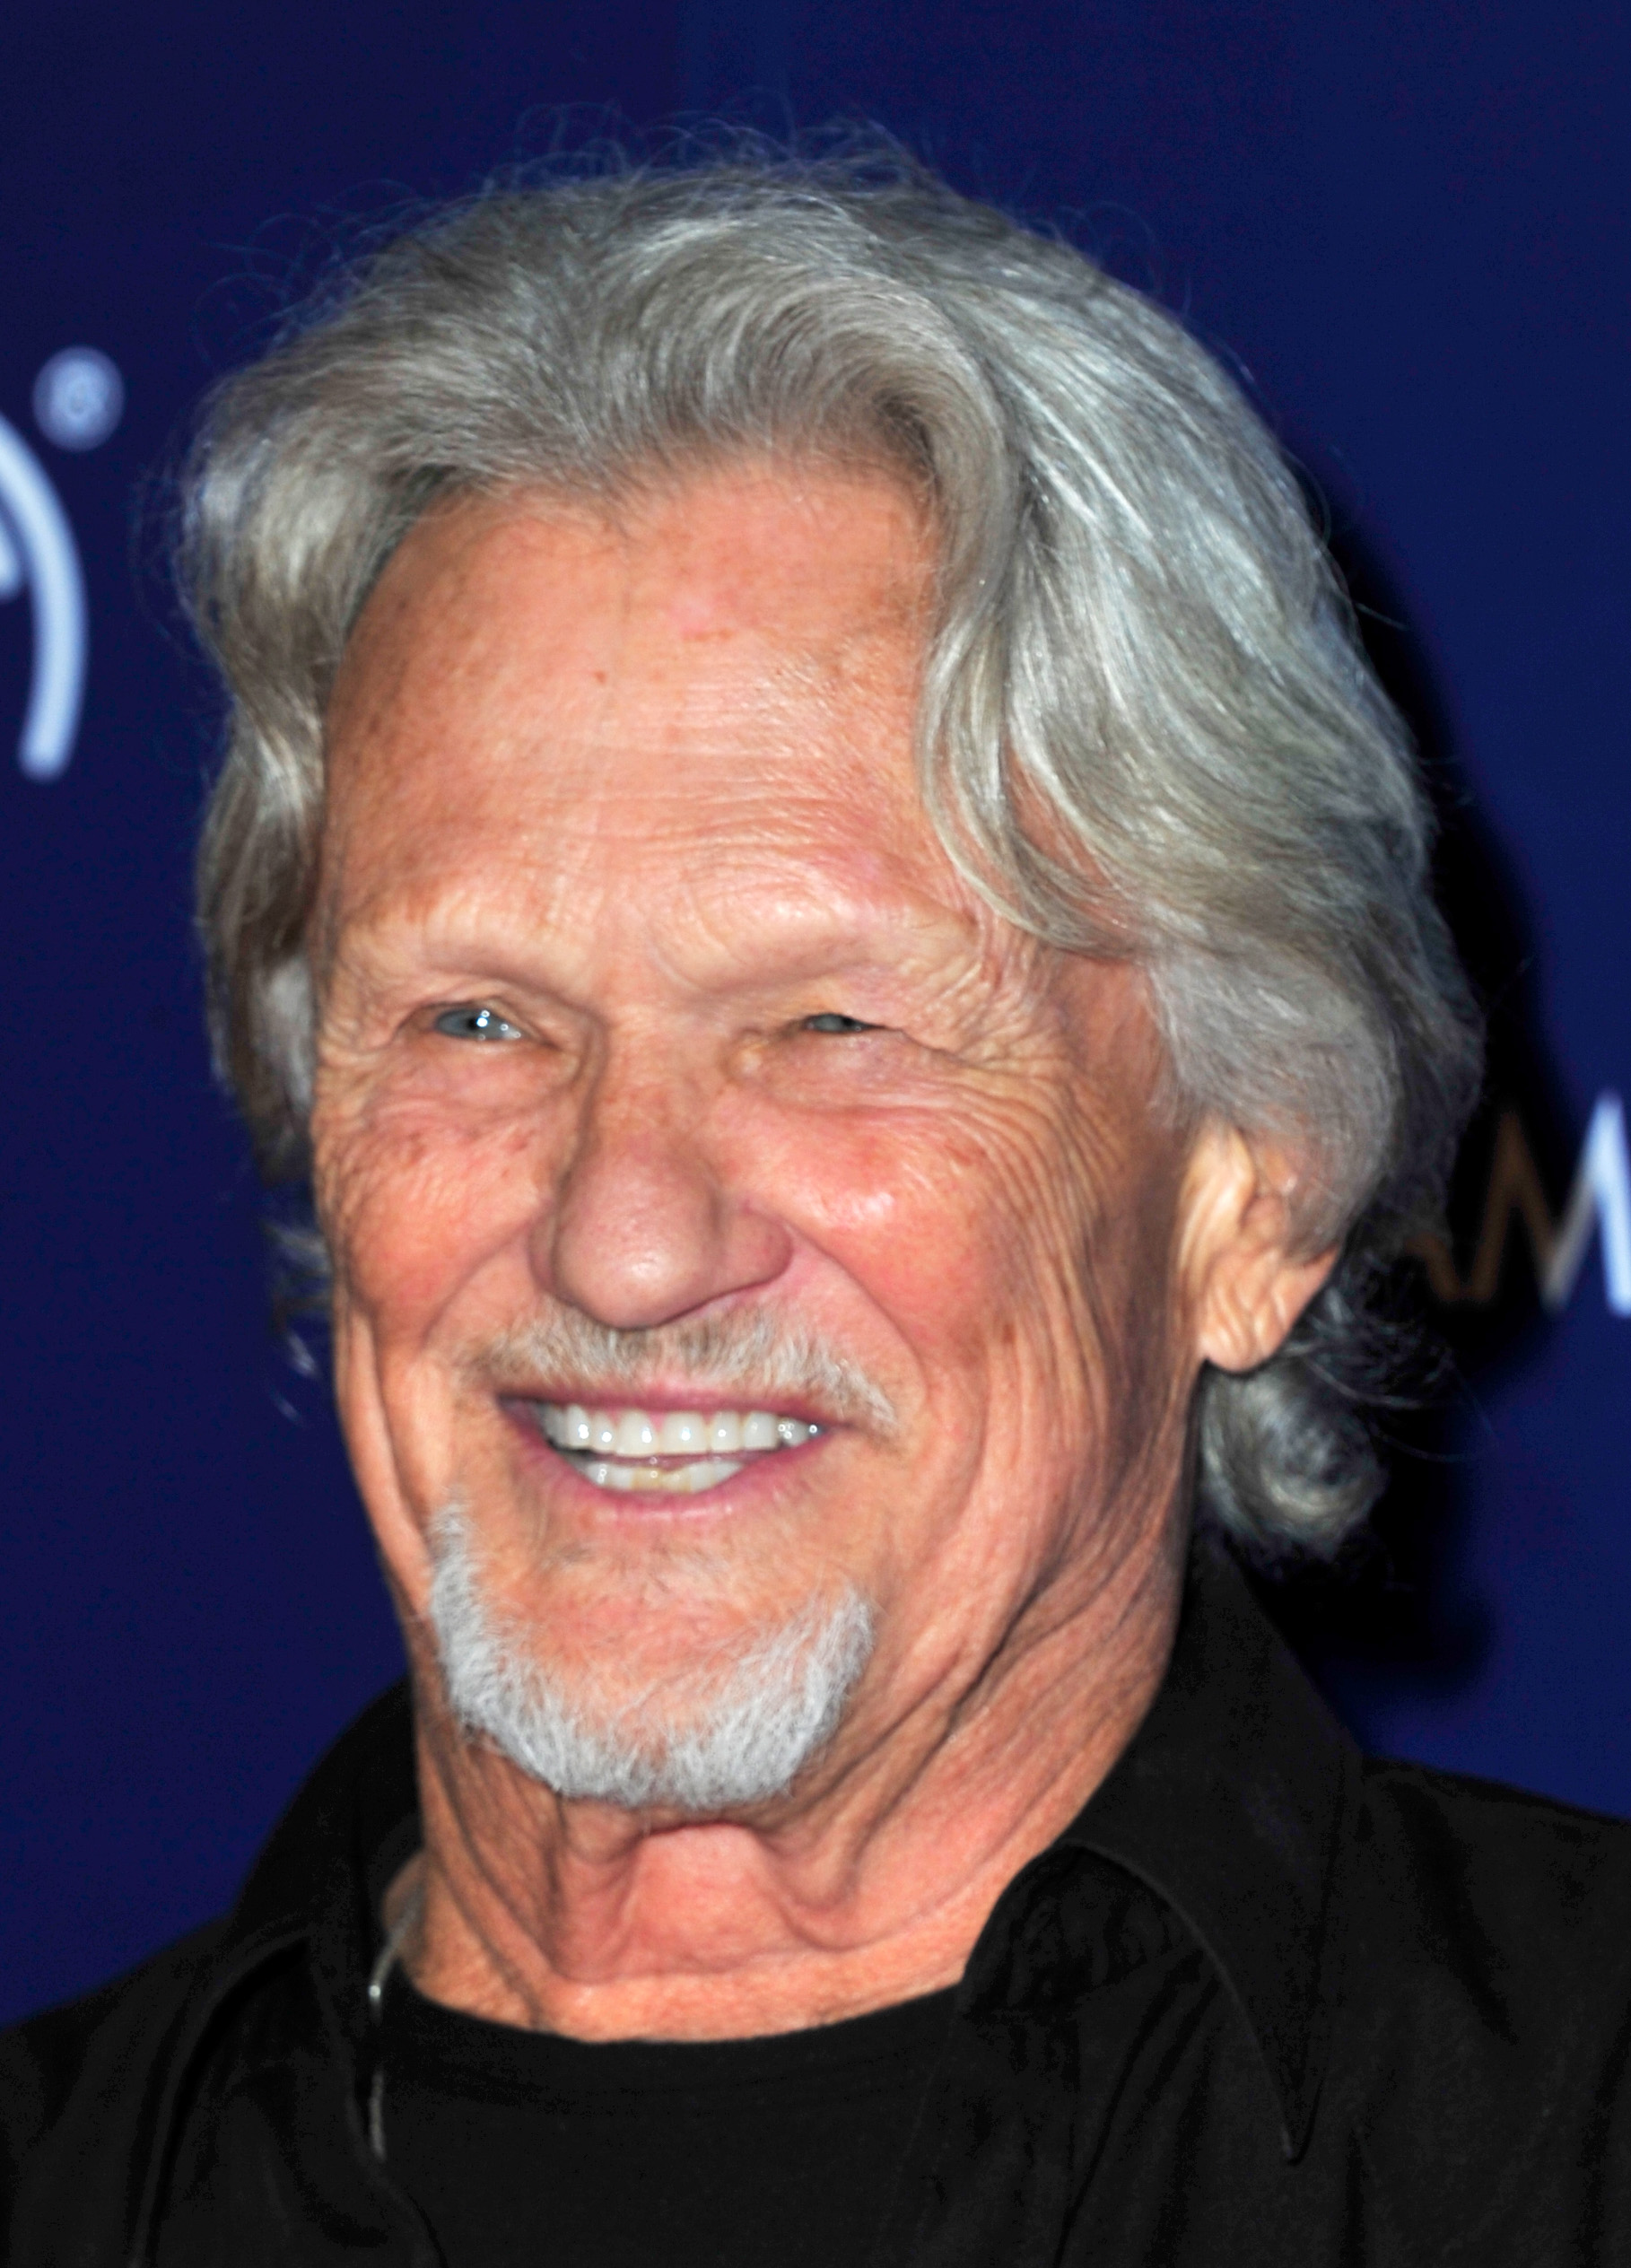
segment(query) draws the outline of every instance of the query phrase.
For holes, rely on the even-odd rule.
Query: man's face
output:
[[[338,1391],[354,1461],[420,1663],[436,1519],[458,1504],[493,1610],[563,1686],[621,1704],[664,1691],[850,1592],[871,1602],[878,1640],[834,1758],[936,1714],[1087,1606],[1112,1568],[1168,1531],[1197,1357],[1182,1260],[1186,1150],[1159,1109],[1160,1057],[1139,975],[1042,949],[990,913],[960,880],[920,807],[911,750],[933,550],[918,509],[886,478],[744,467],[697,477],[605,517],[550,497],[458,502],[422,522],[394,556],[349,646],[330,716],[330,796],[313,946],[321,1006],[315,1137],[319,1207],[336,1260]]]

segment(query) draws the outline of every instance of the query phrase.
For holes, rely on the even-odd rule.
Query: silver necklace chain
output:
[[[401,1957],[403,1946],[422,1915],[423,1899],[423,1880],[415,1882],[385,1941],[370,1974],[366,1993],[371,2019],[376,2030],[382,2020],[386,1986]],[[368,2130],[370,2145],[379,2163],[386,2163],[387,2150],[384,2121],[385,2070],[382,2054],[377,2059],[369,2095]]]

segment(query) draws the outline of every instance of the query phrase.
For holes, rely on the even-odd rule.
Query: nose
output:
[[[647,1329],[681,1318],[719,1299],[762,1287],[781,1274],[792,1253],[786,1226],[733,1189],[707,1138],[708,1097],[694,1083],[636,1069],[615,1058],[604,1063],[585,1098],[573,1149],[534,1235],[534,1267],[547,1292],[607,1326],[624,1330]]]

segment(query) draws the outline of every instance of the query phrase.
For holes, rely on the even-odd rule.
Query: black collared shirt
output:
[[[1497,1787],[1360,1758],[1321,1707],[1232,1568],[1199,1556],[1168,1675],[1144,1726],[1076,1823],[1007,1887],[972,1955],[929,2097],[876,2228],[866,2268],[1353,2268],[1354,2264],[1476,2263],[1481,2268],[1631,2262],[1631,1828]],[[387,2268],[440,2268],[430,2230],[370,2141],[379,2040],[367,1997],[381,1888],[415,1836],[410,1720],[400,1691],[375,1705],[321,1765],[272,1839],[232,1915],[92,1999],[36,2019],[0,2041],[0,2144],[9,2268],[268,2268],[367,2257]]]

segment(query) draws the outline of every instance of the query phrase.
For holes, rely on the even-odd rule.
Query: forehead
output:
[[[614,856],[624,873],[709,858],[721,889],[742,859],[774,858],[812,877],[840,865],[860,891],[905,881],[962,895],[920,807],[912,736],[933,566],[932,538],[914,502],[885,476],[746,468],[711,474],[605,513],[545,495],[463,500],[428,517],[402,544],[369,602],[345,655],[330,709],[326,881],[348,899],[433,884],[475,859],[558,872]]]

